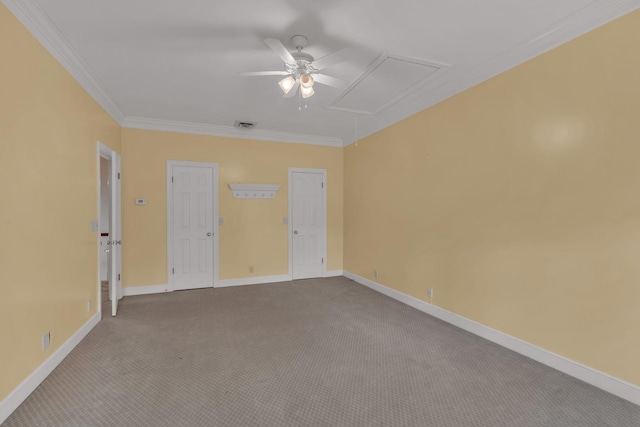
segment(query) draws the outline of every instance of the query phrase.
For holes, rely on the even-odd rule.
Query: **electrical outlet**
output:
[[[374,278],[378,278],[378,270],[374,270]]]
[[[88,300],[87,303],[87,311],[90,312],[91,312],[92,306],[91,300]]]
[[[253,273],[254,272],[254,268],[253,266],[249,266],[249,273]]]
[[[432,288],[428,288],[428,296],[429,298],[433,298],[433,290]]]
[[[50,346],[50,342],[51,338],[50,335],[50,331],[43,334],[42,339],[42,350],[44,351]]]

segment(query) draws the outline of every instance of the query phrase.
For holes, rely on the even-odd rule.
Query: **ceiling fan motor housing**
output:
[[[314,60],[313,56],[303,52],[294,52],[290,54],[296,59],[296,64],[285,63],[285,67],[288,72],[297,76],[303,73],[311,74],[318,71],[311,65]]]

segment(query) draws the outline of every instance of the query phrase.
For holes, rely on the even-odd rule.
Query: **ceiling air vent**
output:
[[[248,122],[236,120],[234,124],[234,127],[241,129],[245,129],[246,130],[251,129],[255,127],[256,123],[252,122]]]

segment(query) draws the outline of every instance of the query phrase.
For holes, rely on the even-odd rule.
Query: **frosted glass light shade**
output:
[[[306,73],[302,73],[300,76],[300,83],[303,88],[310,88],[314,85],[314,80],[311,75]]]
[[[303,99],[304,98],[307,98],[312,96],[315,93],[312,87],[302,87],[300,88]]]
[[[295,83],[295,78],[291,76],[287,76],[279,82],[279,86],[286,95],[292,89]]]

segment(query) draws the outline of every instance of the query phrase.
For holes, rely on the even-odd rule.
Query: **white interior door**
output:
[[[194,289],[208,287],[212,287],[214,283],[214,218],[213,193],[214,167],[184,166],[172,166],[172,247],[172,255],[173,265],[171,269],[174,290]]]
[[[290,214],[292,254],[291,253],[292,280],[309,278],[322,277],[324,272],[324,265],[326,234],[325,181],[326,172],[307,172],[293,169],[290,173],[290,180],[291,194],[290,198],[291,210]]]
[[[111,265],[109,282],[112,305],[112,316],[116,316],[118,307],[118,300],[122,298],[123,294],[121,276],[121,206],[121,166],[120,157],[116,152],[112,152],[111,165],[111,178],[110,182],[111,186],[111,201],[110,228],[109,237],[111,242],[110,249],[110,261]]]

